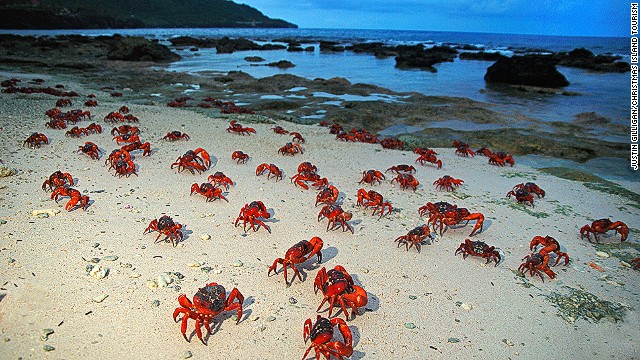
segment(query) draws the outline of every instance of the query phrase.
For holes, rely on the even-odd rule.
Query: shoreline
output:
[[[482,357],[532,359],[557,356],[558,346],[572,356],[594,358],[632,358],[638,355],[638,296],[639,272],[626,267],[620,260],[640,256],[638,207],[628,206],[630,199],[596,190],[519,164],[504,168],[488,165],[486,159],[457,157],[450,146],[436,149],[445,167],[416,166],[420,187],[414,192],[390,183],[391,173],[379,186],[358,185],[363,170],[413,162],[416,156],[409,151],[387,150],[376,145],[340,142],[323,127],[269,119],[272,123],[248,123],[249,115],[233,115],[234,120],[257,129],[255,134],[243,137],[226,132],[230,118],[159,105],[142,104],[126,90],[122,98],[110,97],[108,91],[60,75],[45,79],[47,84],[64,83],[66,89],[95,94],[100,105],[91,111],[99,124],[107,113],[126,104],[140,120],[141,137],[152,144],[152,156],[134,155],[139,175],[118,179],[102,163],[75,152],[84,141],[95,141],[107,154],[116,147],[108,131],[79,139],[64,137],[64,131],[44,128],[44,113],[57,99],[51,96],[0,94],[0,109],[13,125],[0,131],[0,153],[6,164],[19,170],[16,175],[0,179],[9,195],[0,204],[1,261],[8,264],[0,275],[4,288],[0,302],[0,326],[5,342],[2,352],[8,357],[39,358],[133,357],[249,359],[271,354],[278,358],[299,358],[306,348],[301,335],[305,318],[314,318],[322,296],[313,293],[313,280],[321,267],[344,266],[368,293],[369,303],[348,325],[354,336],[354,359],[393,357],[410,359]],[[447,201],[486,215],[484,230],[472,238],[498,247],[503,260],[496,266],[485,265],[483,258],[455,256],[454,251],[469,234],[473,224],[451,228],[417,253],[413,248],[407,251],[392,241],[423,222],[415,210],[426,202]],[[193,334],[194,322],[189,320],[186,343],[171,315],[182,292],[191,298],[198,288],[214,280],[230,291],[236,286],[245,296],[244,315],[237,326],[230,312],[221,314],[206,347]],[[318,222],[314,190],[303,190],[285,179],[278,182],[255,176],[255,167],[262,162],[275,162],[290,178],[301,161],[310,161],[339,189],[343,208],[353,213],[354,233],[326,230],[326,221]],[[533,235],[554,235],[573,262],[552,267],[559,276],[554,280],[519,275],[516,271]],[[311,261],[298,266],[305,276],[286,288],[282,272],[267,277],[267,268],[293,244],[318,235],[325,241],[322,265]],[[43,180],[56,168],[73,173],[78,189],[92,198],[87,210],[64,211],[65,198],[57,204],[40,188]],[[625,221],[632,230],[627,242],[620,244],[617,235],[606,236],[599,247],[579,238],[579,227],[603,215]],[[262,200],[274,216],[267,222],[272,231],[245,232],[232,224],[242,206],[254,200]],[[189,195],[189,186],[220,170],[235,182],[228,192],[229,203],[217,200],[208,204],[200,194]],[[176,248],[142,233],[149,222],[165,213],[184,226],[186,237]],[[176,157],[195,147],[203,147],[211,154],[215,166],[200,176],[169,168]],[[357,188],[371,189],[382,193],[396,210],[380,219],[355,204]],[[546,198],[536,199],[534,208],[504,197],[514,184],[533,180],[547,191]],[[277,155],[277,149],[290,139],[271,130],[276,124],[305,136],[304,154],[291,157]],[[435,191],[432,182],[446,173],[466,181],[456,192]],[[46,131],[52,142],[38,149],[22,147],[23,137],[34,131]],[[566,302],[594,306],[590,314],[558,316]],[[191,140],[171,143],[158,140],[171,129],[189,133]],[[237,165],[229,156],[236,149],[251,154],[249,163]],[[88,265],[109,268],[106,278],[95,278],[86,271]],[[32,210],[60,209],[56,216],[33,217]],[[166,286],[152,287],[152,282],[171,278]],[[590,261],[600,265],[604,274],[589,266]],[[608,258],[599,257],[595,251],[606,251]]]
[[[447,147],[456,139],[464,141],[476,148],[486,146],[518,155],[543,155],[575,161],[581,164],[594,159],[613,157],[616,168],[627,168],[628,150],[625,143],[605,141],[600,134],[613,134],[610,138],[623,138],[628,135],[623,126],[616,125],[595,113],[580,114],[573,122],[551,123],[518,114],[507,114],[495,111],[495,105],[462,98],[396,92],[369,84],[353,84],[342,78],[312,80],[290,75],[278,75],[263,79],[255,79],[241,72],[219,73],[197,76],[167,71],[165,65],[148,62],[113,61],[105,58],[105,49],[84,39],[78,52],[69,47],[69,40],[59,40],[60,47],[39,48],[29,44],[31,39],[27,38],[6,50],[5,57],[0,54],[0,70],[12,72],[68,74],[69,78],[95,84],[108,84],[115,88],[127,90],[130,97],[142,104],[165,104],[177,97],[188,95],[203,95],[247,104],[266,117],[299,123],[317,122],[321,119],[340,123],[347,127],[366,128],[377,132],[400,125],[426,127],[421,131],[400,136],[410,146]],[[640,181],[638,174],[629,170],[628,174],[633,182]],[[464,124],[475,127],[478,131],[460,131]],[[206,111],[212,117],[220,116],[219,111]],[[524,87],[513,87],[514,97]],[[529,91],[534,93],[539,90],[532,87]]]

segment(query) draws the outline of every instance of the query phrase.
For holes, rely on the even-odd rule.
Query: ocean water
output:
[[[284,50],[235,52],[231,54],[217,54],[215,49],[200,49],[194,52],[187,49],[174,49],[184,58],[169,65],[169,70],[197,74],[213,71],[227,71],[240,70],[258,78],[287,73],[312,79],[321,78],[343,77],[354,83],[369,83],[400,92],[418,92],[430,95],[463,97],[493,104],[496,110],[511,114],[521,114],[545,121],[571,121],[577,113],[594,112],[610,118],[613,123],[629,125],[630,73],[597,73],[575,68],[558,67],[571,84],[563,90],[579,94],[573,96],[505,91],[504,87],[486,85],[483,77],[492,62],[482,61],[460,60],[435,65],[437,72],[397,69],[393,58],[377,59],[371,54],[357,54],[349,51],[337,53],[320,53],[317,41],[322,40],[346,43],[381,42],[391,45],[421,43],[427,45],[472,45],[509,55],[516,53],[537,53],[569,51],[583,46],[597,54],[617,54],[629,61],[629,38],[582,37],[419,31],[335,29],[219,29],[187,28],[183,29],[113,29],[91,30],[0,30],[0,32],[27,35],[54,35],[73,34],[92,36],[117,34],[148,37],[169,45],[169,38],[180,36],[207,37],[243,37],[259,42],[271,42],[275,39],[290,38],[315,42],[303,46],[313,45],[316,49],[312,52],[288,52]],[[243,59],[248,56],[260,56],[268,62],[288,60],[295,64],[295,68],[285,69],[252,65]],[[640,176],[621,161],[613,166],[619,170],[614,176],[640,182]],[[629,142],[625,137],[600,134],[602,138],[610,141]],[[612,178],[613,172],[597,171],[606,177]],[[449,123],[461,125],[459,119],[451,119]]]
[[[601,115],[609,117],[614,123],[629,124],[629,73],[597,73],[575,68],[558,68],[571,83],[565,90],[581,94],[577,96],[565,96],[525,93],[516,95],[499,87],[485,85],[483,77],[492,62],[465,60],[436,64],[436,73],[417,69],[407,70],[396,69],[394,58],[376,59],[372,54],[357,54],[349,51],[340,53],[320,53],[318,44],[310,43],[316,47],[315,52],[288,52],[284,50],[262,51],[243,51],[230,54],[217,54],[215,49],[202,49],[194,53],[188,49],[176,50],[185,58],[170,65],[169,70],[196,74],[211,71],[225,71],[240,70],[259,78],[285,73],[311,78],[343,77],[354,83],[369,83],[401,92],[419,92],[425,94],[464,97],[495,104],[498,110],[508,113],[519,113],[546,121],[571,121],[575,114],[594,111]],[[27,35],[49,35],[76,34],[92,36],[117,34],[148,37],[169,44],[168,39],[178,36],[211,37],[244,37],[259,42],[267,42],[281,38],[294,38],[304,40],[324,40],[350,43],[361,42],[382,42],[390,45],[422,43],[426,44],[475,45],[490,51],[498,51],[508,55],[525,52],[569,51],[579,47],[587,48],[597,54],[618,54],[628,61],[629,43],[627,38],[550,36],[453,32],[384,30],[330,29],[223,29],[188,28],[182,29],[19,30],[2,30],[0,33],[13,33]],[[263,66],[253,66],[243,59],[247,56],[260,56],[269,62],[287,59],[297,65],[289,70]]]

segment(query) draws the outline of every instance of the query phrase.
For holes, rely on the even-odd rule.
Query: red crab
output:
[[[223,186],[227,191],[229,187],[229,186],[233,185],[233,181],[222,172],[217,171],[213,175],[209,175],[207,180],[209,183],[213,183],[214,186],[219,186],[219,185]]]
[[[63,173],[58,170],[51,174],[48,179],[43,182],[42,189],[46,191],[48,187],[52,191],[59,187],[70,186],[74,186],[74,181],[72,176],[68,173]]]
[[[367,293],[362,287],[355,285],[352,278],[345,268],[340,265],[336,265],[333,269],[327,271],[324,266],[318,273],[314,282],[314,292],[321,290],[324,297],[316,311],[319,311],[325,302],[329,301],[329,312],[328,317],[330,318],[334,306],[340,306],[347,321],[349,320],[349,314],[346,307],[351,307],[353,311],[351,316],[355,317],[358,313],[358,308],[366,306],[368,299]]]
[[[113,137],[113,139],[117,141],[115,142],[119,145],[127,143],[139,142],[140,140],[138,136],[136,135],[126,134],[122,134],[124,135],[118,135]]]
[[[79,146],[79,150],[76,152],[81,152],[89,156],[93,159],[99,159],[101,151],[100,150],[96,144],[92,142],[85,142],[85,145],[81,146]]]
[[[89,197],[85,195],[81,195],[79,191],[69,187],[60,186],[53,190],[51,195],[51,199],[58,201],[59,197],[63,197],[67,196],[71,198],[70,199],[65,206],[65,210],[69,211],[73,210],[76,205],[80,207],[85,211],[89,203]]]
[[[290,134],[292,137],[292,142],[305,143],[305,140],[300,133],[296,132],[291,132]]]
[[[83,135],[87,136],[89,135],[89,131],[87,129],[83,128],[79,128],[78,126],[75,126],[65,133],[66,136],[71,137],[80,137]]]
[[[327,231],[336,229],[341,225],[343,232],[347,230],[351,231],[353,235],[354,231],[353,229],[348,223],[352,217],[352,213],[346,212],[342,209],[340,205],[334,204],[329,205],[325,205],[321,210],[318,216],[318,221],[320,221],[323,217],[328,219]]]
[[[156,219],[152,220],[148,226],[144,231],[143,234],[150,233],[154,231],[160,232],[155,241],[156,243],[160,237],[164,235],[171,241],[174,247],[177,246],[178,242],[183,239],[184,236],[181,230],[183,226],[182,224],[176,223],[172,220],[172,218],[164,214],[160,219]]]
[[[546,266],[549,259],[549,253],[555,253],[557,257],[555,262],[553,266],[557,265],[563,257],[565,260],[564,265],[568,264],[570,260],[568,254],[560,251],[560,245],[557,240],[550,236],[535,236],[530,243],[530,250],[534,251],[537,246],[542,245],[543,247],[539,250],[539,254],[544,257],[544,261],[543,266]]]
[[[45,126],[52,129],[66,129],[67,126],[65,121],[61,119],[55,119],[45,123]]]
[[[89,133],[94,133],[98,134],[102,133],[102,129],[101,125],[95,123],[91,123],[86,129]]]
[[[110,165],[109,170],[114,169],[120,160],[129,161],[132,159],[128,151],[124,149],[124,147],[120,148],[122,149],[116,149],[111,152],[108,157],[105,161],[105,165],[109,164]]]
[[[526,182],[528,183],[523,183],[515,185],[512,191],[516,191],[521,189],[533,194],[537,195],[538,198],[545,197],[545,191],[539,187],[539,186],[532,182]]]
[[[124,115],[117,111],[113,111],[106,115],[104,119],[107,122],[124,122]]]
[[[423,165],[428,162],[432,164],[437,165],[437,169],[441,169],[442,167],[442,161],[438,159],[437,158],[435,154],[436,153],[426,153],[424,154],[420,154],[420,155],[416,160],[416,162],[418,162],[422,165]]]
[[[327,205],[334,205],[337,200],[339,195],[339,191],[334,185],[326,186],[319,191],[316,197],[316,201],[315,205],[316,207],[319,203]]]
[[[213,201],[217,199],[222,199],[228,202],[228,200],[222,194],[222,190],[209,183],[203,183],[199,185],[196,183],[194,183],[191,188],[191,196],[195,192],[200,194],[206,197],[208,202]]]
[[[118,159],[112,166],[115,170],[115,175],[118,175],[119,177],[126,176],[128,177],[133,174],[134,175],[138,176],[136,172],[136,167],[132,160]]]
[[[394,240],[394,242],[398,242],[398,248],[403,242],[406,246],[406,250],[408,251],[410,247],[415,246],[419,254],[420,252],[422,243],[425,239],[429,238],[426,244],[430,244],[431,237],[431,233],[428,225],[421,225],[411,230],[405,235],[399,237]]]
[[[143,156],[149,156],[151,153],[151,144],[148,142],[142,143],[139,141],[138,141],[122,146],[121,149],[122,150],[129,152],[136,150],[143,150]]]
[[[419,185],[419,183],[417,179],[411,174],[399,174],[398,176],[394,178],[391,182],[398,182],[403,190],[410,187],[411,188],[415,191]]]
[[[337,123],[335,123],[331,125],[330,130],[330,134],[338,134],[342,132],[343,131],[343,127],[339,124]]]
[[[127,114],[131,111],[130,110],[128,107],[123,105],[119,108],[119,112],[122,114]]]
[[[489,157],[493,154],[488,148],[484,147],[480,148],[481,149],[476,150],[476,154],[483,156]]]
[[[283,274],[285,279],[285,283],[289,286],[287,275],[287,266],[291,267],[295,274],[292,280],[291,284],[297,275],[301,282],[302,278],[298,270],[295,266],[295,264],[300,264],[310,259],[315,255],[317,255],[317,262],[321,264],[322,258],[321,250],[323,246],[323,242],[321,238],[317,237],[313,237],[309,241],[303,240],[294,245],[289,249],[287,251],[284,258],[277,258],[268,270],[268,276],[272,271],[277,275],[277,265],[279,264],[283,265]]]
[[[139,123],[139,119],[135,116],[132,114],[127,114],[123,116],[124,121],[131,122]]]
[[[298,173],[291,177],[291,182],[296,184],[296,186],[299,186],[306,190],[310,189],[306,183],[307,182],[313,182],[312,186],[316,187],[319,189],[323,187],[328,186],[328,182],[327,178],[322,178],[316,173],[312,171],[305,171],[307,172]]]
[[[508,192],[507,194],[507,198],[514,196],[518,203],[525,203],[526,205],[527,201],[533,208],[534,204],[534,199],[533,194],[524,189],[518,189],[514,188],[514,189]]]
[[[477,222],[469,236],[473,236],[478,230],[482,231],[484,216],[480,213],[471,213],[468,209],[464,208],[450,207],[443,212],[439,212],[430,217],[431,223],[434,229],[435,229],[439,221],[440,231],[441,237],[443,233],[443,227],[447,227],[460,224],[461,222],[465,221],[465,225],[470,221],[476,220]]]
[[[303,162],[301,163],[300,163],[297,169],[298,171],[298,173],[311,172],[317,172],[318,170],[318,168],[316,166],[309,162]]]
[[[583,226],[580,230],[581,238],[587,237],[588,241],[591,242],[590,235],[592,233],[597,244],[599,243],[597,235],[600,234],[604,234],[609,231],[613,230],[621,235],[621,242],[625,242],[629,234],[629,228],[624,222],[620,221],[616,221],[614,222],[609,219],[605,218],[603,219],[595,220],[591,225],[587,225]]]
[[[261,201],[254,201],[249,204],[245,204],[245,205],[240,211],[240,213],[235,222],[235,226],[237,227],[240,220],[243,220],[243,228],[246,233],[246,224],[249,223],[252,230],[257,231],[262,225],[270,234],[272,230],[261,220],[258,218],[263,218],[267,219],[271,217],[265,206]]]
[[[434,149],[417,147],[413,149],[413,153],[420,155],[430,155],[430,154],[434,155],[438,155],[438,153],[433,150]]]
[[[372,216],[378,211],[380,211],[380,218],[384,215],[386,207],[388,210],[387,215],[392,212],[392,207],[391,203],[387,201],[385,202],[382,195],[372,190],[368,191],[364,189],[359,189],[357,193],[357,205],[362,205],[366,208],[373,208]],[[363,201],[367,199],[367,202]]]
[[[65,98],[64,98],[56,101],[56,107],[59,107],[72,106],[72,102],[71,99]]]
[[[232,160],[236,160],[237,162],[237,164],[243,163],[243,164],[247,162],[249,160],[250,156],[247,154],[243,153],[243,152],[238,150],[233,152],[231,158]]]
[[[474,151],[470,149],[469,145],[463,142],[457,141],[459,140],[454,140],[453,145],[456,149],[455,154],[459,156],[467,157],[470,156],[474,157],[475,156],[475,152]]]
[[[312,349],[314,349],[316,360],[320,359],[321,354],[328,360],[332,355],[342,360],[344,356],[348,357],[352,355],[353,351],[353,344],[351,332],[345,321],[340,318],[328,319],[318,315],[315,324],[312,325],[311,319],[305,320],[303,336],[306,342],[311,339],[311,344],[304,353],[303,360],[304,360]],[[343,341],[333,340],[333,330],[334,326],[338,326],[339,331],[343,338]]]
[[[256,169],[256,176],[260,176],[262,174],[266,171],[268,171],[267,179],[269,179],[273,175],[276,180],[276,181],[280,180],[284,177],[282,171],[276,166],[277,165],[264,163],[259,165]]]
[[[213,317],[225,311],[232,311],[237,310],[237,320],[236,324],[238,324],[242,317],[242,309],[244,297],[237,288],[234,287],[227,298],[225,287],[214,282],[210,282],[204,287],[199,289],[193,297],[193,302],[189,300],[185,294],[181,294],[178,298],[180,306],[174,310],[173,315],[174,321],[178,321],[178,316],[182,313],[181,327],[181,331],[185,339],[189,341],[186,334],[188,319],[194,319],[196,334],[203,344],[207,345],[203,339],[201,327],[203,324],[207,331],[207,335],[211,334],[210,323]]]
[[[26,143],[27,144],[29,148],[38,148],[43,144],[49,144],[49,140],[48,139],[44,134],[40,133],[34,132],[23,142],[23,147]]]
[[[172,170],[174,166],[178,166],[178,173],[185,169],[189,170],[193,174],[195,174],[194,170],[196,170],[200,173],[207,170],[210,165],[210,157],[207,151],[201,148],[198,148],[194,150],[189,150],[182,156],[177,158],[175,162],[171,166]]]
[[[94,100],[87,100],[86,102],[85,100],[84,106],[91,107],[93,107],[98,106],[98,102]]]
[[[243,127],[239,124],[237,124],[236,120],[232,120],[230,123],[228,129],[227,127],[227,132],[232,132],[243,135],[249,135],[252,133],[256,133],[255,129],[251,128],[247,128]]]
[[[544,283],[544,279],[541,271],[545,273],[549,278],[554,279],[557,275],[547,266],[548,260],[548,255],[544,256],[539,253],[533,253],[528,255],[523,258],[524,262],[519,266],[518,271],[525,274],[528,269],[531,277],[535,274],[539,275]]]
[[[189,135],[185,133],[181,133],[180,131],[171,131],[166,134],[162,139],[163,140],[171,141],[175,141],[183,139],[188,140],[190,139]]]
[[[489,160],[489,164],[495,165],[498,166],[505,166],[507,162],[508,163],[509,163],[511,167],[513,167],[515,163],[515,162],[512,156],[503,152],[497,152],[490,155]]]
[[[416,171],[415,167],[410,165],[402,164],[394,166],[393,166],[387,169],[385,172],[389,172],[390,171],[394,172],[398,174],[403,173],[415,173]]]
[[[444,189],[447,191],[453,191],[455,186],[455,188],[456,188],[463,184],[465,180],[457,179],[456,179],[448,175],[446,175],[434,181],[433,185],[436,185],[436,190],[440,190]]]
[[[292,155],[292,156],[298,153],[303,154],[303,149],[301,145],[297,143],[288,142],[278,150],[278,154],[287,155]]]
[[[494,246],[490,246],[485,243],[481,241],[472,241],[467,238],[464,242],[460,244],[454,255],[456,255],[461,252],[464,260],[469,255],[481,257],[486,259],[487,264],[493,260],[495,263],[495,267],[501,261],[501,257],[499,253]]]
[[[457,207],[457,205],[453,205],[447,202],[438,202],[434,203],[428,202],[417,210],[421,218],[423,216],[428,212],[430,216],[428,223],[431,223],[434,217],[439,214],[443,214],[447,211],[451,211]]]
[[[385,138],[380,141],[381,146],[385,149],[391,149],[402,150],[404,147],[404,142],[394,137],[389,137],[391,138]]]
[[[114,127],[111,131],[111,135],[113,136],[116,134],[121,135],[121,136],[126,134],[133,135],[138,135],[140,132],[139,128],[135,126],[131,126],[126,124],[116,127]]]
[[[275,133],[283,135],[288,133],[290,132],[286,130],[280,126],[275,126],[277,127],[271,128]]]
[[[366,183],[373,185],[377,182],[381,185],[381,180],[384,180],[385,178],[384,174],[377,170],[366,170],[368,171],[363,171],[362,175],[363,174],[362,178],[359,182],[359,184]]]
[[[631,261],[631,266],[636,270],[640,270],[640,257],[636,258]]]

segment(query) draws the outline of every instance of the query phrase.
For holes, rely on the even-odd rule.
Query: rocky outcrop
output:
[[[509,58],[501,58],[488,68],[484,78],[487,83],[502,83],[516,85],[539,86],[539,87],[558,88],[568,86],[569,83],[565,76],[556,69],[555,62],[550,56],[544,56],[529,55],[527,56],[516,56]]]
[[[289,61],[285,60],[280,60],[280,61],[268,63],[269,64],[265,64],[266,66],[275,67],[282,69],[286,69],[291,68],[296,66],[295,64]]]
[[[345,51],[345,47],[341,45],[340,46],[338,42],[324,41],[320,41],[319,43],[319,47],[321,52],[343,52]]]
[[[168,39],[175,46],[179,46],[183,47],[190,46],[196,46],[202,48],[216,48],[217,54],[225,54],[232,53],[236,51],[259,50],[275,50],[286,49],[285,45],[273,44],[268,44],[260,45],[252,41],[245,38],[237,38],[233,39],[228,37],[218,38],[197,38],[185,36]]]
[[[619,61],[622,57],[620,56],[608,55],[604,54],[596,55],[588,49],[582,48],[578,48],[568,52],[557,53],[552,56],[557,62],[557,64],[563,66],[581,68],[601,72],[625,72],[630,71],[630,66],[627,62]]]
[[[395,59],[397,68],[419,68],[435,72],[436,70],[432,65],[443,62],[452,62],[458,55],[458,51],[449,47],[443,46],[435,46],[429,49],[424,49],[422,45],[418,45],[414,46],[397,46],[398,55]]]
[[[111,45],[107,54],[107,59],[112,60],[137,61],[168,62],[176,61],[182,58],[180,56],[172,52],[169,48],[165,46],[141,37],[121,37],[116,39]]]

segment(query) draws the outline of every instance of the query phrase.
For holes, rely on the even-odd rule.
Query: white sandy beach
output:
[[[464,158],[456,156],[453,148],[436,149],[444,168],[415,165],[420,186],[415,192],[391,184],[392,174],[380,185],[363,187],[381,193],[394,207],[393,213],[380,219],[356,205],[356,195],[364,169],[384,170],[397,164],[413,164],[417,156],[409,151],[385,150],[379,145],[339,142],[325,127],[279,122],[272,124],[247,123],[241,115],[232,118],[258,132],[244,137],[225,131],[231,118],[215,119],[189,110],[129,103],[126,96],[112,99],[107,92],[40,75],[49,86],[60,82],[85,96],[73,99],[75,108],[81,108],[87,93],[95,93],[100,106],[89,109],[105,131],[81,139],[65,137],[65,130],[48,130],[44,113],[58,99],[48,95],[0,94],[0,158],[18,174],[1,179],[0,224],[0,358],[67,359],[182,359],[190,352],[194,359],[301,359],[308,345],[303,342],[303,323],[308,318],[315,319],[322,296],[313,292],[313,281],[320,267],[344,266],[369,295],[369,303],[349,325],[354,337],[354,359],[539,359],[546,358],[631,359],[640,357],[640,293],[640,272],[622,265],[616,257],[599,258],[593,245],[579,237],[579,228],[593,220],[606,217],[626,222],[632,230],[628,242],[638,242],[639,209],[626,205],[625,199],[586,188],[580,183],[561,179],[518,164],[504,168],[488,165],[486,157]],[[475,257],[454,256],[454,251],[470,234],[474,223],[450,229],[420,253],[399,248],[393,240],[426,221],[416,210],[426,202],[446,201],[485,215],[484,231],[471,237],[497,247],[504,258],[496,268]],[[189,319],[186,342],[172,316],[180,293],[191,297],[208,282],[216,282],[230,291],[235,286],[245,297],[243,317],[237,326],[231,312],[221,314],[206,347],[194,334],[195,321]],[[140,119],[141,139],[153,144],[150,158],[134,152],[139,177],[117,178],[104,165],[105,156],[117,147],[103,116],[125,104]],[[317,222],[316,191],[298,188],[288,180],[302,161],[312,162],[339,191],[343,209],[353,213],[354,232],[326,231],[327,221]],[[566,295],[568,286],[626,306],[624,321],[602,320],[596,323],[580,318],[569,324],[544,296],[556,291]],[[529,250],[529,243],[535,235],[555,237],[571,258],[569,266],[556,265],[557,279],[521,278],[514,273]],[[308,261],[299,267],[305,276],[287,288],[279,265],[277,275],[267,276],[267,268],[297,242],[316,236],[324,239],[323,264]],[[91,198],[88,210],[64,211],[65,197],[57,205],[41,187],[44,180],[55,170],[71,173],[78,182],[74,187]],[[266,222],[272,229],[245,232],[233,224],[243,204],[260,199],[274,216]],[[189,195],[192,183],[201,183],[217,170],[223,172],[236,183],[225,194],[229,201],[205,202],[203,195]],[[165,214],[184,225],[185,239],[175,248],[168,242],[153,243],[157,234],[142,235],[149,222]],[[169,168],[171,163],[188,149],[203,148],[212,156],[212,168],[199,176]],[[532,180],[547,192],[529,212],[508,205],[516,201],[504,197],[514,185]],[[276,152],[291,138],[269,130],[276,125],[304,135],[304,155],[282,156]],[[455,194],[436,190],[433,181],[446,174],[466,181]],[[254,175],[260,163],[274,163],[284,171],[285,179],[278,182]],[[47,134],[51,143],[36,150],[21,146],[25,138],[35,131]],[[147,283],[165,272],[180,273],[185,277],[165,287],[151,289]],[[105,152],[99,161],[75,152],[86,141],[93,141]],[[109,273],[104,279],[95,279],[85,269],[93,257]],[[165,142],[158,140],[173,129],[190,134],[191,141]],[[252,156],[246,164],[235,164],[230,154],[238,149]],[[32,216],[33,209],[58,209],[61,213],[47,218]],[[604,273],[587,266],[588,261],[601,265]],[[46,341],[41,338],[44,329],[54,329]],[[612,231],[604,241],[620,241]],[[531,212],[549,214],[547,218],[532,216]],[[33,76],[15,75],[25,82]],[[45,344],[56,348],[45,352]]]

